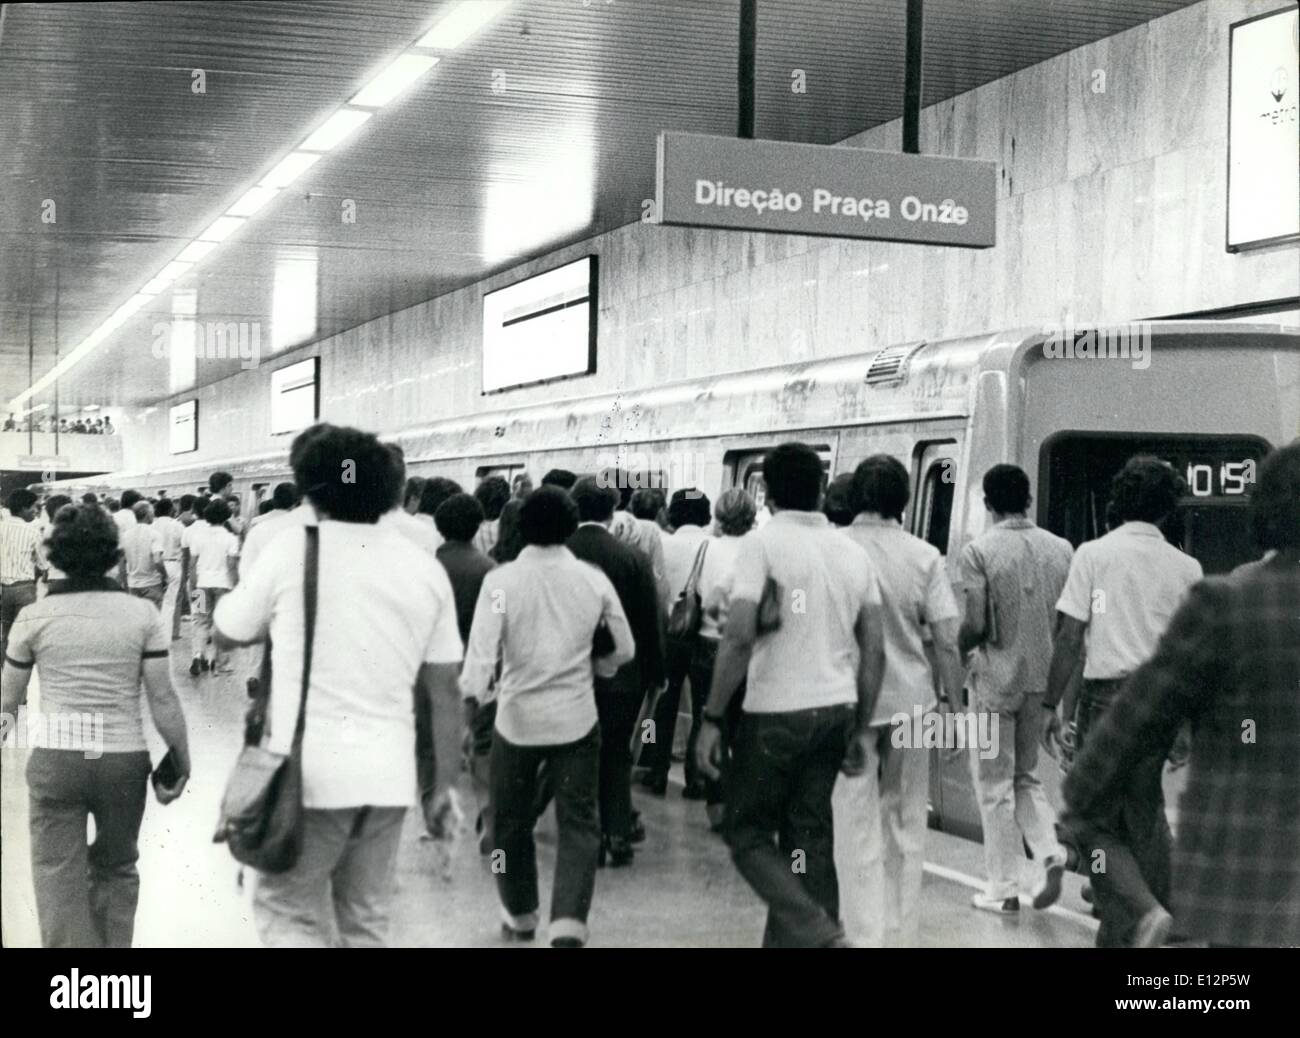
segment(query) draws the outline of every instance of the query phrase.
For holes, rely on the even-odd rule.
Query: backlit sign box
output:
[[[198,447],[198,400],[190,400],[171,407],[169,411],[169,448],[171,454],[180,454],[196,451]]]
[[[665,131],[658,138],[657,195],[659,222],[664,224],[979,248],[996,244],[996,164],[991,161],[875,151],[857,148],[745,139]]]
[[[1283,9],[1230,25],[1228,164],[1228,190],[1226,248],[1230,252],[1300,239],[1300,13],[1293,4]]]

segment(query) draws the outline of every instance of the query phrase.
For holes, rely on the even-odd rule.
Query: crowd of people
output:
[[[897,458],[876,454],[828,484],[816,450],[787,442],[764,457],[762,508],[746,490],[640,489],[621,471],[484,478],[471,494],[447,477],[408,477],[401,450],[359,430],[319,424],[297,436],[289,454],[295,482],[279,485],[245,529],[229,473],[214,473],[203,496],[71,500],[14,491],[1,527],[5,713],[14,712],[39,669],[43,710],[98,711],[108,716],[106,752],[95,762],[61,749],[33,749],[28,771],[38,912],[45,945],[129,945],[138,891],[136,842],[149,783],[142,705],[169,748],[175,774],[153,785],[162,804],[179,797],[191,770],[183,710],[166,664],[189,608],[191,677],[241,667],[266,746],[287,755],[302,738],[303,846],[292,869],[258,876],[253,917],[267,946],[384,944],[403,818],[414,805],[437,841],[472,823],[497,884],[503,940],[532,941],[543,921],[534,829],[553,802],[559,837],[546,933],[552,947],[583,947],[599,868],[631,867],[647,834],[631,793],[666,796],[683,695],[690,697],[683,798],[698,802],[768,913],[764,947],[919,946],[921,891],[931,747],[911,738],[913,715],[982,713],[998,727],[991,753],[969,753],[983,828],[986,880],[972,907],[1003,915],[1018,914],[1027,848],[1038,876],[1028,896],[1035,910],[1058,900],[1067,870],[1085,873],[1102,946],[1300,944],[1300,768],[1300,442],[1276,451],[1260,466],[1250,512],[1263,558],[1213,579],[1160,531],[1186,490],[1179,474],[1153,456],[1132,457],[1111,484],[1108,533],[1077,548],[1033,523],[1029,476],[1008,463],[981,474],[987,528],[962,548],[955,589],[940,551],[903,528],[912,480]],[[1168,761],[1189,769],[1175,842],[1167,820],[1161,780]],[[1059,819],[1038,775],[1042,747],[1068,771]],[[467,813],[460,791],[465,770],[476,805]],[[96,841],[86,847],[86,813],[96,817]]]
[[[95,435],[113,435],[118,432],[110,417],[106,415],[101,418],[90,418],[78,417],[73,419],[57,418],[47,416],[31,420],[31,430],[38,433],[80,434]],[[10,413],[5,420],[2,432],[26,432],[26,422]]]

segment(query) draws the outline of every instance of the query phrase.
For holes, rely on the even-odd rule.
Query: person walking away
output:
[[[1125,682],[1151,655],[1189,589],[1203,577],[1200,563],[1167,542],[1159,529],[1187,490],[1184,480],[1170,465],[1154,457],[1139,455],[1129,459],[1112,481],[1111,496],[1119,526],[1076,550],[1057,608],[1059,617],[1045,700],[1044,742],[1053,754],[1058,753],[1061,722],[1056,710],[1080,657],[1084,657],[1083,684],[1076,708],[1076,758],[1071,774],[1079,769],[1078,756]],[[1153,747],[1131,772],[1132,781],[1113,805],[1114,816],[1105,827],[1079,831],[1067,811],[1062,825],[1067,837],[1078,842],[1079,860],[1086,863],[1101,921],[1096,940],[1099,948],[1161,943],[1169,932],[1170,834],[1161,782],[1167,754]]]
[[[753,527],[757,510],[751,495],[741,487],[726,490],[714,505],[715,537],[702,561],[698,586],[701,606],[701,624],[692,659],[689,677],[693,696],[698,695],[701,703],[707,702],[711,689],[712,676],[722,635],[725,629],[736,564],[742,539]],[[743,680],[729,703],[725,717],[720,725],[720,757],[725,766],[733,745],[743,706],[745,686]],[[725,814],[724,781],[717,779],[705,779],[706,809],[712,831],[721,832]]]
[[[667,615],[682,592],[696,564],[707,557],[711,508],[708,497],[693,487],[676,491],[669,504],[668,519],[674,533],[663,538],[665,585],[670,593],[659,605]],[[666,793],[682,690],[688,678],[696,640],[693,636],[679,638],[668,636],[666,640],[667,688],[656,704],[653,716],[656,742],[643,749],[641,763],[648,768],[642,784],[658,797]],[[697,771],[693,757],[693,750],[699,729],[703,699],[691,688],[691,725],[688,740],[683,797],[692,800],[704,799],[706,795],[703,777]]]
[[[996,718],[998,729],[997,753],[990,757],[973,750],[969,755],[981,814],[987,886],[972,899],[975,908],[1013,914],[1019,910],[1019,879],[1027,845],[1043,873],[1031,896],[1034,909],[1045,909],[1059,898],[1067,854],[1055,835],[1055,814],[1036,772],[1044,718],[1043,703],[1051,655],[1054,606],[1064,588],[1073,552],[1070,542],[1036,526],[1027,513],[1032,499],[1029,476],[1017,466],[999,463],[983,476],[984,504],[993,524],[963,548],[960,573],[966,601],[960,639],[962,651],[974,653],[971,670],[972,707]]]
[[[878,582],[883,607],[884,673],[871,719],[864,772],[838,777],[834,793],[835,853],[842,912],[848,941],[859,946],[917,947],[920,943],[920,904],[924,859],[930,750],[914,737],[919,716],[934,709],[936,684],[943,690],[939,702],[947,713],[961,710],[964,675],[958,645],[960,613],[938,549],[902,528],[901,519],[910,497],[910,478],[906,469],[894,456],[881,454],[864,459],[854,471],[850,501],[856,517],[843,533],[865,551]],[[933,668],[927,650],[927,640],[933,642]]]
[[[191,768],[184,712],[170,681],[167,632],[161,616],[154,606],[131,596],[103,575],[118,562],[117,526],[97,505],[68,506],[56,514],[48,545],[49,559],[65,575],[40,602],[28,605],[17,616],[2,668],[3,713],[15,717],[34,669],[39,672],[42,711],[49,717],[96,717],[94,732],[73,725],[59,743],[31,749],[27,768],[32,865],[42,946],[64,948],[130,948],[139,896],[138,839],[151,774],[142,711],[144,702],[175,766],[176,781],[170,786],[155,784],[155,797],[164,805],[180,797]],[[94,841],[87,843],[87,817],[94,819]]]
[[[631,786],[632,754],[631,745],[641,707],[648,691],[659,687],[664,679],[664,657],[656,594],[648,559],[641,552],[615,539],[608,529],[619,497],[615,487],[597,476],[580,478],[569,493],[578,510],[579,526],[566,543],[572,555],[599,568],[613,585],[635,641],[635,656],[610,677],[596,676],[594,688],[601,733],[599,798],[602,845],[600,861],[616,867],[630,864],[634,858]]]
[[[435,523],[444,542],[435,554],[451,582],[461,644],[467,647],[475,608],[484,578],[497,564],[475,546],[484,515],[483,506],[476,497],[462,493],[446,499],[435,512]],[[495,687],[491,686],[472,711],[467,707],[465,720],[469,733],[467,759],[479,809],[476,819],[476,831],[480,838],[480,850],[484,849],[491,830],[490,773],[490,756],[492,732],[495,720]],[[433,776],[420,774],[420,789],[426,790]]]
[[[475,537],[474,545],[481,554],[488,555],[495,545],[499,534],[499,520],[502,509],[512,496],[510,484],[502,476],[488,476],[482,480],[476,488],[473,495],[480,503],[484,512],[484,518]]]
[[[113,518],[119,530],[119,535],[123,535],[131,527],[135,525],[136,521],[134,506],[144,498],[139,492],[133,489],[128,489],[122,493],[118,508],[113,511]]]
[[[152,603],[161,614],[168,578],[163,559],[163,546],[159,535],[153,526],[153,507],[146,501],[139,501],[132,507],[137,522],[122,535],[121,585],[133,596],[143,598]]]
[[[65,575],[49,561],[47,543],[49,535],[52,531],[54,518],[63,506],[74,503],[67,494],[55,494],[46,499],[38,523],[39,527],[36,565],[38,598],[42,593],[40,583],[44,582],[46,594],[54,583],[63,579]]]
[[[285,874],[258,874],[253,901],[254,918],[261,942],[271,947],[379,947],[387,942],[398,848],[404,819],[416,792],[413,692],[430,700],[438,766],[437,789],[424,811],[429,831],[446,836],[457,810],[454,786],[459,768],[460,708],[455,682],[461,654],[451,589],[444,571],[431,556],[379,520],[396,502],[403,482],[388,450],[371,434],[344,427],[324,426],[311,429],[293,460],[295,482],[319,515],[319,527],[287,527],[234,589],[218,601],[214,620],[218,643],[245,645],[270,639],[271,671],[269,749],[288,753],[293,738],[303,682],[307,624],[304,599],[308,537],[318,538],[316,614],[309,667],[303,743],[303,846],[298,862]],[[338,479],[346,464],[355,475],[355,483]]]
[[[601,840],[598,807],[600,732],[593,687],[595,673],[611,676],[634,655],[635,643],[613,585],[600,569],[577,559],[565,545],[578,526],[577,506],[562,489],[545,485],[528,496],[521,506],[520,529],[526,545],[517,559],[486,574],[476,607],[460,687],[466,699],[481,700],[501,663],[491,760],[491,796],[495,811],[492,852],[507,867],[495,870],[505,938],[532,940],[540,918],[534,835],[539,771],[545,762],[553,784],[559,830],[548,934],[553,947],[584,947]],[[607,629],[612,652],[593,659],[594,638],[602,623]]]
[[[1300,695],[1300,444],[1299,440],[1264,459],[1251,500],[1252,526],[1266,559],[1196,584],[1160,639],[1153,657],[1139,666],[1090,734],[1063,789],[1069,811],[1100,846],[1120,844],[1134,831],[1115,827],[1127,819],[1112,808],[1144,781],[1150,759],[1163,760],[1185,722],[1193,725],[1187,783],[1180,800],[1170,888],[1172,922],[1165,928],[1188,940],[1218,946],[1294,947],[1300,944],[1300,825]],[[1129,846],[1128,853],[1141,860],[1142,848]],[[1159,943],[1159,933],[1142,940],[1138,944]]]
[[[238,541],[224,525],[229,516],[229,508],[222,497],[213,497],[204,509],[202,519],[184,531],[182,538],[182,579],[190,589],[192,656],[190,671],[192,677],[209,670],[217,671],[224,658],[211,638],[213,613],[218,602],[237,583]]]
[[[181,582],[181,543],[185,528],[174,516],[176,503],[168,497],[161,497],[154,507],[153,527],[159,544],[166,581],[161,610],[165,625],[173,641],[180,637],[180,613],[177,607]]]
[[[9,514],[0,521],[0,653],[6,651],[11,628],[20,610],[36,600],[36,570],[39,541],[39,529],[33,522],[36,512],[37,496],[25,488],[12,491],[6,501]]]
[[[822,466],[816,451],[802,443],[785,443],[765,455],[762,474],[775,515],[763,528],[743,537],[738,554],[729,609],[696,748],[697,765],[707,778],[719,778],[721,728],[731,699],[744,679],[746,696],[726,781],[727,814],[724,833],[737,869],[769,908],[763,947],[844,946],[832,836],[832,793],[839,771],[860,775],[866,765],[870,723],[884,668],[883,617],[872,563],[864,550],[832,527],[821,511]]]

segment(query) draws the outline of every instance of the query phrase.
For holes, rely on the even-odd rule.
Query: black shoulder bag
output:
[[[243,748],[225,790],[214,842],[226,842],[237,861],[269,874],[291,871],[301,854],[303,838],[303,799],[302,752],[315,626],[319,553],[319,528],[305,527],[304,615],[305,635],[300,701],[291,749],[287,755],[276,753],[261,745],[247,745]]]

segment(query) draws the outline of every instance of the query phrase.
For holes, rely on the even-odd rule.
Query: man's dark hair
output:
[[[331,519],[355,523],[374,523],[393,506],[400,485],[391,453],[374,435],[354,428],[330,426],[313,437],[302,447],[294,467],[295,482],[298,488],[314,505]]]
[[[15,515],[36,505],[38,498],[33,492],[24,488],[19,488],[11,492],[7,498],[6,505],[10,512]]]
[[[100,578],[118,559],[118,531],[115,522],[99,506],[84,504],[61,509],[55,517],[50,533],[45,542],[50,562],[70,579]]]
[[[823,503],[823,511],[834,525],[841,527],[851,525],[857,511],[853,504],[853,487],[855,478],[854,473],[841,473],[828,484]]]
[[[326,434],[338,428],[328,423],[321,422],[311,426],[296,435],[290,446],[289,459],[289,466],[292,471],[297,472],[300,459],[310,444],[318,437]]]
[[[450,496],[439,505],[434,515],[435,526],[447,541],[460,542],[469,542],[475,535],[484,519],[484,510],[480,502],[472,495],[461,492]]]
[[[542,478],[541,486],[554,486],[566,491],[572,488],[577,480],[577,475],[568,470],[555,468],[548,471]]]
[[[1256,485],[1251,496],[1252,525],[1259,544],[1265,550],[1286,550],[1300,547],[1300,439],[1273,452],[1260,465]]]
[[[511,496],[511,490],[510,485],[505,478],[497,475],[491,475],[484,478],[475,489],[473,495],[482,506],[486,520],[495,520],[499,518],[502,509]]]
[[[763,464],[763,476],[769,499],[779,508],[813,512],[817,509],[821,494],[823,469],[820,457],[810,446],[796,441],[782,444],[766,455]]]
[[[1003,515],[1023,513],[1028,509],[1031,497],[1029,476],[1024,470],[1013,464],[1002,463],[993,466],[985,474],[982,481],[983,492],[992,511]]]
[[[233,478],[230,473],[218,470],[209,475],[208,485],[211,492],[215,495],[220,493],[233,482]]]
[[[72,503],[72,499],[69,495],[63,494],[54,494],[45,501],[44,507],[46,514],[49,519],[53,520],[61,508]]]
[[[133,509],[135,504],[144,499],[141,493],[133,489],[129,489],[124,491],[121,497],[121,507],[128,510]]]
[[[707,496],[692,486],[674,491],[668,506],[668,522],[675,529],[687,525],[708,526],[712,518],[711,504]]]
[[[887,519],[901,520],[910,496],[910,480],[906,467],[892,455],[878,454],[865,459],[854,470],[852,500],[855,512],[873,512]]]
[[[513,497],[503,509],[499,521],[497,542],[490,552],[491,557],[499,563],[506,563],[514,560],[525,545],[519,530],[519,522],[524,498]]]
[[[81,501],[83,504],[98,505],[99,503],[99,497],[93,492],[88,492],[82,495]]]
[[[418,510],[418,503],[423,491],[426,481],[425,477],[413,476],[408,478],[404,488],[402,501],[403,507],[413,499],[415,499]]]
[[[190,511],[194,506],[196,498],[194,494],[183,494],[179,499],[180,510],[182,513]]]
[[[258,503],[258,515],[260,516],[268,514],[269,512],[273,510],[273,502],[268,499]]]
[[[298,506],[300,502],[300,495],[295,484],[288,482],[283,482],[276,485],[273,491],[270,504],[273,508],[281,510],[290,510]]]
[[[665,507],[666,499],[662,489],[651,487],[637,489],[631,497],[629,509],[635,518],[655,521]]]
[[[174,507],[174,502],[169,498],[163,497],[158,499],[154,506],[154,511],[155,517],[169,517],[173,515]]]
[[[577,506],[567,493],[557,485],[543,485],[524,501],[520,511],[520,534],[525,545],[547,546],[564,544],[576,529],[579,521]]]
[[[1157,524],[1172,512],[1188,488],[1182,476],[1168,464],[1151,455],[1136,455],[1128,460],[1111,482],[1111,498],[1114,503],[1116,513],[1121,522],[1140,521]]]
[[[569,495],[577,506],[580,521],[607,522],[612,516],[619,502],[619,494],[614,486],[604,484],[597,476],[586,476],[576,481]]]
[[[226,522],[231,516],[231,510],[224,498],[214,497],[206,505],[202,514],[202,519],[214,526],[219,526]]]
[[[103,507],[111,514],[116,513],[121,507],[120,500],[111,496],[106,496],[103,502]]]
[[[418,512],[434,517],[438,508],[443,502],[452,496],[463,492],[462,487],[456,481],[443,477],[434,477],[427,479],[422,490]]]
[[[628,473],[617,467],[612,467],[601,471],[598,475],[598,479],[603,487],[615,489],[618,493],[619,499],[616,510],[627,510],[637,486],[633,486],[634,480]]]

